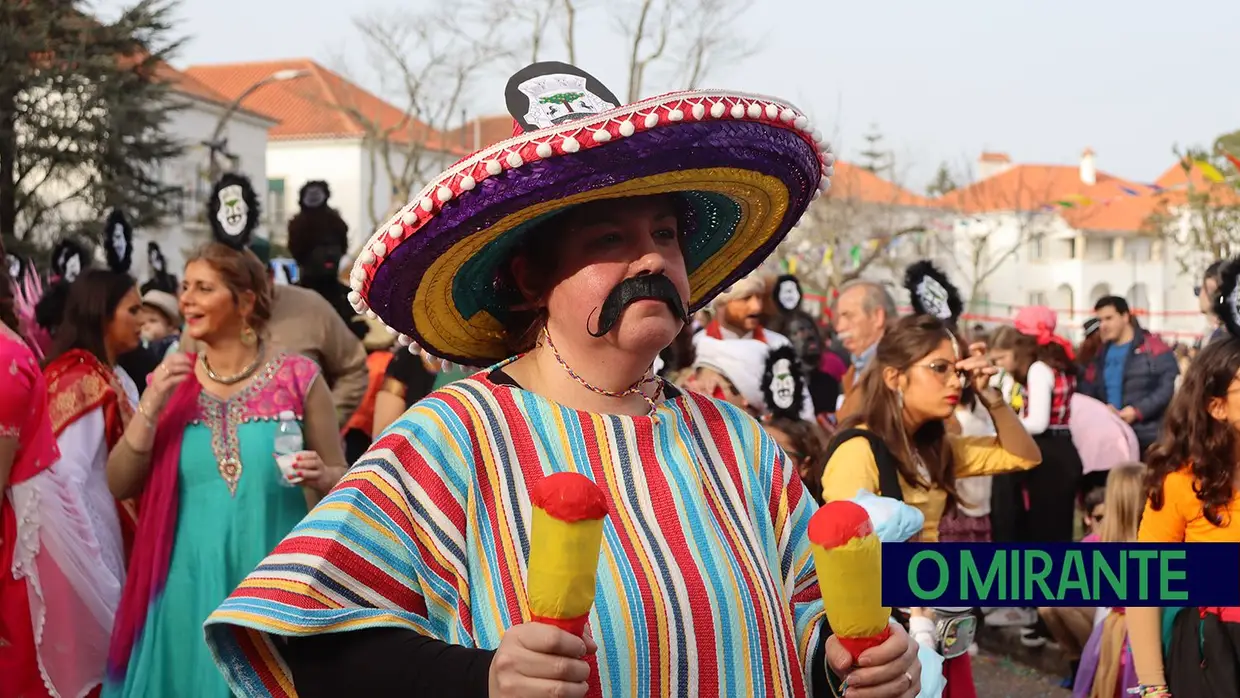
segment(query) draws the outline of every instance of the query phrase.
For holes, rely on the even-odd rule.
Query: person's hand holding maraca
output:
[[[590,668],[584,657],[597,651],[597,646],[588,633],[581,638],[555,626],[538,622],[531,622],[514,626],[506,631],[492,661],[489,674],[489,698],[517,698],[555,696],[578,698],[588,692]]]
[[[505,634],[491,664],[489,675],[489,695],[493,698],[523,698],[527,696],[584,696],[589,688],[590,666],[584,658],[598,649],[585,627],[594,601],[596,575],[607,508],[606,499],[595,483],[580,473],[562,472],[545,477],[531,492],[533,508],[526,590],[533,621],[512,627]]]

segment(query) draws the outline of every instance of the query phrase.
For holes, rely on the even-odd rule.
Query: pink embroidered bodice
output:
[[[60,455],[48,416],[46,382],[33,353],[28,346],[5,329],[0,329],[0,396],[0,437],[17,439],[18,445],[10,477],[10,484],[21,482],[54,464]]]

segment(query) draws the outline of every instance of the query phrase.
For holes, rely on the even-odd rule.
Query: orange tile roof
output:
[[[933,205],[931,200],[901,187],[859,166],[837,160],[835,164],[835,175],[832,179],[829,194],[832,198],[869,203],[906,206],[929,207]]]
[[[444,142],[458,145],[471,153],[495,144],[512,137],[513,133],[514,121],[511,115],[503,114],[483,117],[468,122],[465,126],[447,132],[444,137]]]
[[[1158,186],[1168,190],[1162,193],[1162,198],[1170,204],[1182,204],[1186,202],[1189,189],[1208,192],[1212,200],[1222,205],[1240,205],[1240,194],[1234,186],[1226,182],[1221,183],[1208,181],[1195,164],[1186,172],[1181,162],[1170,166],[1155,182]]]
[[[1155,213],[1165,210],[1165,205],[1159,197],[1153,194],[1145,194],[1140,196],[1120,195],[1090,206],[1059,210],[1060,214],[1069,225],[1078,230],[1091,231],[1134,232],[1143,230],[1150,219]]]
[[[231,99],[208,86],[196,78],[183,71],[178,70],[167,63],[159,62],[156,67],[155,78],[165,82],[176,92],[206,102],[222,106],[226,106],[231,103]],[[279,122],[274,116],[260,113],[248,108],[242,107],[239,111],[271,121]]]
[[[1099,201],[1119,193],[1121,187],[1138,188],[1137,183],[1102,172],[1097,172],[1095,184],[1089,185],[1081,181],[1078,166],[1056,165],[1032,165],[1020,164],[995,175],[948,193],[935,201],[938,206],[968,213],[1007,211],[1029,211],[1076,197]]]
[[[408,118],[403,111],[310,59],[305,58],[262,62],[193,66],[185,72],[230,99],[235,99],[251,86],[278,71],[290,70],[305,71],[306,76],[267,84],[245,98],[243,106],[278,118],[280,122],[270,133],[271,140],[285,140],[363,137],[369,125],[387,132],[392,141],[401,143],[424,142],[429,149],[457,152],[459,148],[443,147],[444,141],[426,124]]]
[[[1178,163],[1168,169],[1155,184],[1166,191],[1158,191],[1146,185],[1098,171],[1095,185],[1088,185],[1080,180],[1079,167],[1064,165],[1017,165],[1003,172],[947,194],[933,201],[932,205],[965,213],[978,213],[1004,211],[1031,211],[1050,206],[1073,228],[1084,231],[1135,232],[1144,230],[1152,216],[1187,200],[1186,182],[1191,181],[1196,190],[1210,189],[1216,194],[1215,200],[1225,205],[1240,205],[1240,194],[1229,185],[1209,182],[1195,166],[1188,174]],[[1061,206],[1059,202],[1073,202],[1073,207]]]

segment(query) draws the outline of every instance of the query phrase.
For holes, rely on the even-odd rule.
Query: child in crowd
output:
[[[1105,502],[1106,490],[1105,486],[1092,489],[1087,492],[1083,500],[1083,512],[1082,516],[1084,535],[1082,542],[1097,542],[1099,534],[1099,526],[1105,518]]]
[[[822,475],[825,464],[825,438],[820,427],[813,422],[776,417],[764,422],[764,428],[779,445],[796,465],[799,474],[810,493],[818,503],[822,505]]]
[[[1128,639],[1125,608],[1110,608],[1100,622],[1093,623],[1100,610],[1093,608],[1043,608],[1038,610],[1062,648],[1079,662],[1075,677],[1074,698],[1110,698],[1127,695],[1128,689],[1138,686]],[[1139,463],[1129,463],[1111,470],[1108,475],[1101,516],[1094,516],[1094,532],[1091,539],[1105,543],[1126,543],[1136,541],[1146,497],[1146,467]]]

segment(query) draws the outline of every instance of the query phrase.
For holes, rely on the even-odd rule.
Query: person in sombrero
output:
[[[493,365],[418,402],[385,432],[343,480],[207,620],[206,640],[237,695],[498,696],[838,696],[842,679],[853,697],[917,696],[920,677],[915,645],[901,629],[854,663],[826,626],[805,529],[814,506],[790,461],[756,421],[731,404],[679,390],[652,376],[651,365],[695,311],[754,268],[782,239],[826,181],[833,158],[798,110],[774,99],[720,91],[679,92],[624,106],[594,78],[565,63],[539,63],[522,70],[509,81],[508,104],[519,126],[514,137],[457,162],[377,233],[360,253],[351,278],[355,308],[373,311],[410,342],[454,363]],[[532,620],[525,585],[533,485],[561,470],[581,473],[599,484],[608,508],[593,607],[584,638]]]

